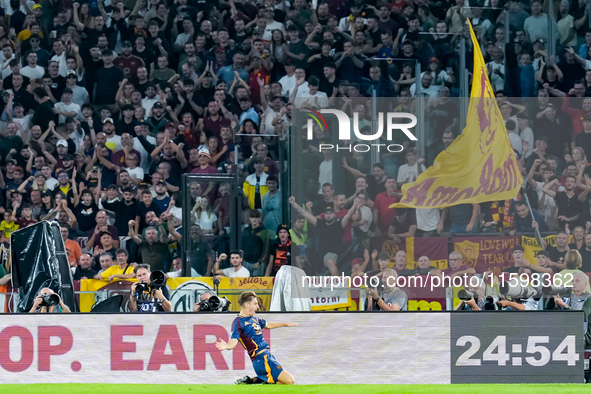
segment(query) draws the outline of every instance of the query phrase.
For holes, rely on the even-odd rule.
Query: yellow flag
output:
[[[439,154],[433,165],[418,177],[414,183],[402,185],[403,198],[399,203],[393,204],[389,207],[432,208],[441,208],[464,203],[478,203],[490,201],[513,199],[517,194],[523,181],[507,132],[488,77],[484,60],[470,23],[470,28],[474,51],[474,64],[472,88],[466,126],[463,132],[446,150]]]

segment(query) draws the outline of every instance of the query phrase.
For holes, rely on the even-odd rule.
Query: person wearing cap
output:
[[[17,189],[22,183],[24,179],[25,175],[25,170],[20,166],[15,166],[12,174],[13,178],[10,180],[6,181],[6,188],[9,189]]]
[[[292,258],[295,263],[298,268],[302,268],[302,262],[300,258],[300,249],[296,245],[292,245],[291,238],[288,225],[283,224],[277,225],[277,238],[271,246],[270,253],[269,262],[264,273],[266,277],[275,276],[281,267],[285,265],[292,265]]]
[[[156,86],[153,82],[148,82],[145,86],[145,97],[142,99],[141,104],[144,109],[146,114],[149,115],[155,103],[159,103],[164,109],[164,106],[161,100],[159,95],[157,93]]]
[[[21,193],[29,194],[33,190],[47,191],[46,183],[46,176],[39,171],[33,176],[31,176],[22,182],[18,187],[17,191]]]
[[[72,102],[78,105],[82,108],[83,105],[89,103],[90,101],[89,93],[85,87],[77,86],[78,78],[77,74],[75,70],[69,70],[66,75],[66,79],[67,87],[72,90]],[[82,119],[84,118],[79,111],[79,118]]]
[[[159,206],[161,212],[165,212],[169,205],[171,199],[167,192],[167,183],[163,180],[159,180],[154,187],[154,190],[156,194],[154,201],[155,204]]]
[[[17,189],[10,189],[8,193],[8,197],[10,198],[9,207],[7,207],[7,211],[12,211],[15,217],[15,219],[21,215],[22,211],[23,198],[26,193],[25,191],[20,191]]]
[[[124,78],[131,80],[135,77],[138,68],[145,66],[144,61],[139,57],[133,54],[132,53],[133,47],[131,41],[126,40],[121,43],[121,49],[122,53],[114,60],[114,65],[122,70],[124,74]]]
[[[115,121],[115,127],[116,131],[122,135],[127,132],[131,137],[135,137],[136,135],[135,127],[139,125],[139,123],[135,118],[135,109],[133,105],[127,104],[122,107],[121,110],[122,118]]]
[[[105,144],[112,152],[115,152],[123,149],[121,142],[121,136],[116,134],[115,125],[113,119],[109,117],[103,120],[102,130],[105,134],[107,138]]]
[[[161,101],[155,101],[151,109],[152,115],[147,117],[146,122],[147,126],[151,129],[153,134],[156,134],[165,130],[165,125],[171,121],[170,117],[168,116],[163,104]]]
[[[405,39],[402,43],[401,47],[402,51],[399,53],[398,57],[414,63],[418,58],[415,53],[415,46],[414,42],[410,39]]]
[[[28,40],[25,40],[21,46],[21,51],[25,47],[30,45],[30,51],[35,52],[38,57],[38,65],[45,68],[48,64],[51,57],[50,53],[45,49],[41,47],[41,37],[42,33],[41,31],[38,33],[33,33]]]

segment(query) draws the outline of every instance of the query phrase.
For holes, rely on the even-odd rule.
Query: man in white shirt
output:
[[[298,89],[296,104],[296,107],[306,106],[316,108],[326,108],[328,105],[328,97],[326,93],[318,91],[319,84],[319,80],[316,76],[311,76],[308,81],[308,85],[309,91],[300,93],[299,88]]]
[[[21,75],[25,76],[32,80],[35,79],[43,78],[45,73],[45,69],[37,64],[38,57],[36,53],[32,51],[29,51],[26,58],[28,65],[24,67],[20,70]]]
[[[149,117],[153,107],[155,103],[159,101],[161,97],[157,93],[155,85],[150,82],[146,86],[146,92],[145,90],[146,97],[143,98],[141,104],[145,111],[145,120]]]
[[[9,44],[5,44],[2,48],[2,56],[3,58],[1,66],[2,70],[1,74],[2,80],[10,75],[11,75],[12,71],[10,67],[10,61],[15,58],[14,52],[12,48]]]
[[[221,260],[227,259],[227,255],[223,253],[220,256],[214,267],[214,273],[217,275],[222,275],[231,278],[237,277],[239,278],[246,277],[250,277],[250,272],[246,268],[242,266],[243,258],[243,254],[242,250],[235,250],[230,253],[230,263],[232,266],[231,268],[219,269],[219,265]]]
[[[522,141],[518,134],[517,133],[517,126],[514,120],[510,119],[506,121],[506,129],[512,146],[513,150],[521,154],[522,150],[523,150],[522,145]]]
[[[413,182],[420,174],[426,170],[425,166],[423,165],[424,159],[422,158],[417,161],[417,154],[415,150],[411,148],[407,150],[406,156],[407,164],[400,166],[397,179],[397,183],[400,185]]]
[[[413,97],[439,97],[439,89],[442,87],[438,85],[433,85],[433,78],[431,73],[424,72],[421,77],[421,81],[420,92],[417,92],[417,88],[416,83],[413,83],[410,88],[410,92]]]
[[[526,144],[528,149],[525,155],[526,161],[532,153],[534,148],[534,135],[532,130],[529,126],[529,118],[525,110],[524,112],[518,114],[517,117],[518,133],[522,141],[522,149]]]
[[[286,34],[284,25],[279,22],[274,20],[274,12],[271,10],[262,11],[262,15],[259,15],[259,22],[263,17],[267,21],[265,29],[262,38],[262,40],[271,42],[272,37],[272,32],[275,30],[281,30],[284,35]]]
[[[53,52],[54,54],[50,61],[57,61],[59,65],[59,75],[65,78],[68,70],[66,58],[66,53],[64,44],[61,40],[56,40],[53,44]]]
[[[165,274],[169,278],[183,277],[182,276],[182,268],[183,262],[180,256],[176,256],[172,261],[174,270]],[[196,272],[194,268],[191,267],[191,272],[189,276],[192,277],[201,277],[201,275]]]
[[[134,142],[133,149],[137,150],[140,154],[140,167],[144,170],[145,174],[149,172],[150,166],[152,161],[150,155],[140,141],[138,136],[143,136],[148,143],[156,147],[157,142],[155,137],[151,136],[149,129],[147,125],[143,119],[140,120],[140,125],[134,127],[137,136],[134,138]]]
[[[59,114],[59,123],[65,123],[66,118],[77,118],[78,120],[82,120],[81,108],[79,105],[72,102],[73,92],[71,88],[66,87],[63,90],[61,99],[62,101],[55,104],[54,107],[54,113]]]
[[[285,64],[285,68],[287,75],[283,76],[279,81],[282,87],[282,96],[286,97],[290,97],[292,93],[296,86],[296,81],[297,79],[295,66],[291,60],[292,59],[288,59]],[[303,76],[305,79],[305,71],[300,69],[297,70],[300,71],[304,74]]]

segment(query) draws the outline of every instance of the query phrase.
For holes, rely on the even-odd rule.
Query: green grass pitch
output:
[[[47,394],[52,393],[66,394],[91,393],[159,394],[202,393],[300,393],[306,394],[319,393],[325,394],[358,393],[365,392],[374,394],[383,393],[436,393],[465,394],[484,393],[525,393],[538,394],[542,392],[551,392],[555,394],[584,392],[589,394],[591,386],[582,384],[527,384],[505,385],[498,384],[426,385],[307,385],[284,386],[266,385],[261,386],[207,385],[147,385],[113,384],[18,384],[0,385],[0,390],[5,393]]]

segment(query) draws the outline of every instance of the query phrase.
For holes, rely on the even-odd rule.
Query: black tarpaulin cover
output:
[[[18,306],[20,312],[27,312],[32,308],[34,300],[40,289],[47,287],[59,294],[65,304],[75,313],[79,310],[75,299],[72,276],[63,240],[61,236],[59,224],[54,221],[43,221],[11,233],[11,258],[13,287],[19,288],[20,301]]]

